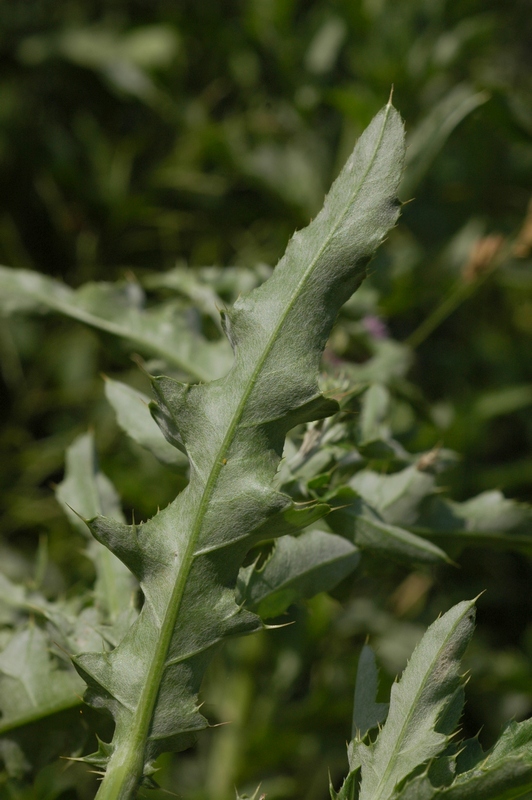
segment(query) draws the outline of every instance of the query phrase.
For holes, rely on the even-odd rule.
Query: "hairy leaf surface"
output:
[[[96,706],[110,709],[117,725],[112,745],[102,746],[92,761],[108,768],[98,797],[132,797],[142,777],[151,774],[154,761],[161,752],[187,747],[206,722],[199,712],[197,692],[213,648],[226,636],[250,632],[262,626],[259,617],[236,604],[234,591],[240,563],[250,546],[260,540],[298,531],[328,512],[326,504],[296,506],[290,497],[273,488],[286,434],[294,425],[331,415],[339,406],[321,394],[317,384],[320,356],[339,309],[364,278],[369,259],[399,215],[396,194],[404,157],[403,126],[397,113],[390,104],[381,111],[360,140],[326,200],[324,208],[308,228],[295,234],[271,278],[221,316],[235,355],[233,367],[224,378],[205,385],[184,385],[164,376],[153,380],[157,403],[152,412],[169,441],[185,449],[190,462],[190,483],[173,503],[146,524],[131,526],[100,516],[88,522],[95,537],[119,557],[139,579],[145,600],[139,616],[117,648],[110,653],[86,653],[75,657],[76,666],[89,685],[87,699]]]

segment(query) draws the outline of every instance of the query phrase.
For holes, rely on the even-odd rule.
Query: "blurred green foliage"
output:
[[[333,335],[329,357],[367,369],[371,352],[363,326],[415,345],[407,382],[399,375],[391,424],[395,438],[411,453],[440,445],[461,455],[444,479],[458,501],[493,487],[521,500],[532,501],[532,238],[529,205],[532,183],[532,17],[528,0],[412,0],[406,4],[388,0],[227,0],[179,1],[12,0],[0,7],[0,263],[38,271],[77,287],[87,281],[135,277],[165,300],[188,295],[183,285],[160,278],[176,264],[254,267],[260,280],[283,251],[289,235],[312,217],[353,143],[394,87],[394,102],[405,118],[411,146],[402,199],[414,198],[373,265],[373,275],[343,314]],[[195,751],[163,765],[163,785],[196,798],[227,798],[236,784],[251,794],[260,779],[269,797],[325,798],[328,773],[343,775],[357,655],[368,631],[375,639],[389,684],[427,623],[440,609],[489,587],[479,606],[479,633],[468,658],[473,675],[465,725],[492,739],[505,718],[531,712],[532,603],[529,590],[532,573],[525,557],[486,550],[462,553],[459,572],[452,566],[428,573],[369,563],[364,577],[291,612],[292,627],[229,645],[213,666],[204,693],[214,720],[234,722],[203,737]],[[0,320],[3,422],[0,465],[2,558],[11,577],[31,579],[40,539],[42,589],[49,597],[74,593],[93,579],[93,565],[80,553],[84,538],[69,527],[50,489],[62,476],[65,449],[79,433],[93,427],[103,466],[121,493],[127,511],[145,518],[170,500],[180,478],[162,469],[151,455],[123,439],[104,395],[101,371],[146,392],[147,381],[115,338],[61,318],[19,316]],[[92,797],[84,771],[49,768],[40,774],[34,792],[18,784],[8,797]],[[190,317],[214,340],[219,333],[206,313]],[[478,242],[494,235],[492,261]],[[230,301],[232,292],[218,276],[217,294]]]

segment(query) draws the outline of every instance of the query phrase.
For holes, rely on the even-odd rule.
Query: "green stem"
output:
[[[143,767],[143,749],[141,745],[135,753],[130,747],[124,757],[123,750],[117,749],[111,758],[107,767],[106,772],[96,796],[95,800],[127,800],[136,796],[139,782],[139,777],[142,773]]]
[[[466,300],[480,288],[486,280],[490,278],[493,273],[511,254],[511,245],[505,244],[494,257],[487,268],[472,281],[459,280],[444,299],[414,331],[405,341],[407,345],[414,349],[427,339],[439,325],[443,322]]]
[[[476,289],[481,280],[470,283],[457,282],[449,293],[444,299],[414,331],[406,340],[406,344],[414,349],[427,339],[433,331],[453,313]]]

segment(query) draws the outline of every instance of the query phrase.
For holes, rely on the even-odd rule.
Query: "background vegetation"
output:
[[[195,271],[207,265],[254,267],[263,276],[282,253],[290,233],[308,222],[362,129],[387,99],[391,84],[410,136],[409,162],[401,195],[407,201],[400,223],[373,263],[373,275],[338,324],[328,358],[363,365],[369,354],[368,338],[390,337],[411,346],[411,369],[395,381],[396,401],[389,421],[396,439],[411,453],[439,446],[461,454],[441,481],[459,501],[494,487],[519,500],[532,501],[532,282],[530,192],[532,181],[532,13],[527,0],[502,4],[483,0],[343,0],[299,2],[292,0],[114,2],[13,0],[0,9],[1,82],[0,87],[0,262],[60,278],[70,285],[134,276],[145,283],[179,263]],[[162,784],[191,797],[225,798],[262,780],[269,797],[325,798],[328,766],[334,776],[345,771],[344,741],[349,737],[352,690],[359,648],[368,631],[378,644],[386,684],[401,669],[420,631],[442,609],[487,587],[479,606],[479,634],[467,663],[472,672],[465,727],[490,742],[505,718],[529,715],[532,705],[531,564],[522,556],[486,550],[462,553],[459,566],[415,573],[395,566],[369,565],[363,578],[290,611],[294,626],[228,646],[212,668],[204,694],[214,720],[234,722],[202,738],[196,750],[164,765]],[[35,554],[47,594],[73,593],[93,580],[92,566],[80,553],[82,537],[72,531],[50,489],[62,478],[65,449],[79,433],[93,427],[102,466],[118,488],[127,510],[145,518],[175,495],[176,480],[151,457],[123,440],[104,397],[101,371],[144,388],[137,368],[117,341],[62,318],[17,316],[0,322],[4,420],[1,442],[3,568],[11,578],[35,578]],[[26,780],[3,777],[10,797],[90,797],[93,790],[83,768],[62,771],[55,765],[42,771],[32,791]]]

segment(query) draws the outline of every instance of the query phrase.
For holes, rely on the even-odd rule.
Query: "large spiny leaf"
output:
[[[196,731],[207,724],[198,711],[197,693],[212,648],[227,635],[252,631],[262,626],[257,616],[234,603],[234,588],[242,558],[254,541],[296,531],[322,516],[329,508],[324,504],[296,507],[289,497],[272,488],[287,431],[296,424],[330,415],[339,406],[319,393],[317,380],[320,356],[339,309],[363,279],[369,259],[399,215],[396,194],[404,157],[403,128],[398,115],[390,104],[379,113],[361,139],[329,195],[321,213],[306,230],[296,233],[271,278],[223,315],[224,327],[236,356],[228,376],[206,385],[187,386],[165,377],[153,379],[158,403],[153,412],[168,440],[186,450],[190,463],[190,483],[171,505],[144,525],[130,526],[100,516],[89,522],[93,535],[117,554],[138,578],[145,598],[141,613],[118,647],[110,653],[87,653],[75,658],[76,667],[89,683],[88,701],[111,710],[117,724],[112,745],[102,746],[92,762],[108,768],[98,798],[132,797],[142,777],[151,774],[154,759],[163,751],[187,747]]]

